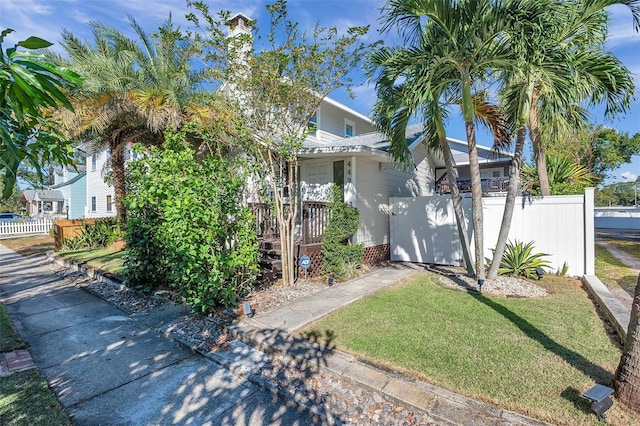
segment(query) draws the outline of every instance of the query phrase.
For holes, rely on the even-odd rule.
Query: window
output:
[[[346,138],[352,137],[355,136],[355,123],[352,121],[345,119],[345,130],[344,134]]]
[[[97,169],[97,156],[96,154],[92,154],[91,159],[91,170],[94,171]]]
[[[317,135],[317,125],[318,121],[317,112],[313,114],[313,115],[310,119],[308,125],[309,136],[313,136],[316,137]]]
[[[94,196],[92,197],[91,198],[91,211],[94,212],[96,211],[96,197]]]
[[[106,210],[107,212],[111,212],[112,210],[112,197],[111,195],[107,195],[106,198]]]

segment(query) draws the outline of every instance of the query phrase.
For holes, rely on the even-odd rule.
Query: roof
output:
[[[78,174],[71,179],[69,180],[53,186],[50,188],[55,189],[70,185],[76,182],[86,176],[86,172],[82,170],[82,172]]]
[[[306,140],[299,154],[303,156],[317,154],[335,154],[358,153],[367,152],[372,154],[387,155],[389,144],[387,137],[379,132],[371,132],[352,137],[330,142],[323,142],[313,139]],[[489,147],[477,145],[481,163],[507,162],[511,160],[512,154],[502,151],[496,151]],[[467,142],[449,138],[455,165],[460,166],[469,164]],[[424,134],[422,124],[408,125],[406,131],[406,139],[408,147],[411,151],[422,142]],[[435,158],[436,167],[444,166],[443,160]]]
[[[64,196],[61,191],[57,190],[24,190],[23,193],[23,197],[28,201],[63,201],[65,200]]]

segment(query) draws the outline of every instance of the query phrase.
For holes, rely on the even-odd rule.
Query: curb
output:
[[[626,340],[626,336],[630,321],[630,313],[622,304],[618,299],[614,297],[608,289],[601,281],[598,277],[590,275],[585,275],[582,282],[585,282],[589,291],[593,296],[598,305],[603,309],[605,316],[609,319],[620,339],[623,344]]]

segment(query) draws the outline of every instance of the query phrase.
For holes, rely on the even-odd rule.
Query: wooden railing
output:
[[[499,178],[491,178],[481,179],[482,189],[482,193],[501,192],[506,192],[509,184],[509,177],[501,177]],[[436,185],[436,192],[440,194],[446,194],[450,193],[450,188],[447,180],[444,179]],[[471,192],[471,180],[459,180],[457,182],[460,193],[466,193]]]
[[[301,241],[302,245],[321,244],[324,231],[328,222],[330,211],[326,202],[313,202],[307,201],[302,204],[302,224]],[[256,217],[255,222],[256,231],[260,239],[275,239],[280,237],[276,214],[272,206],[266,203],[251,203],[249,206]]]

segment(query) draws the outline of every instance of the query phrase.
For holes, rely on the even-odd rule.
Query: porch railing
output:
[[[307,201],[302,203],[301,216],[302,220],[296,220],[296,224],[301,225],[301,229],[300,240],[302,245],[321,244],[324,231],[328,222],[330,211],[326,202]],[[255,222],[255,226],[259,239],[278,239],[280,235],[275,211],[272,206],[267,203],[251,203],[249,206],[256,217]]]
[[[499,178],[491,178],[481,179],[482,189],[482,193],[501,192],[506,192],[509,184],[509,177],[501,177]],[[450,193],[450,187],[446,178],[436,184],[436,192],[440,194],[446,194]],[[457,182],[460,193],[467,193],[471,192],[471,180],[459,180]]]

